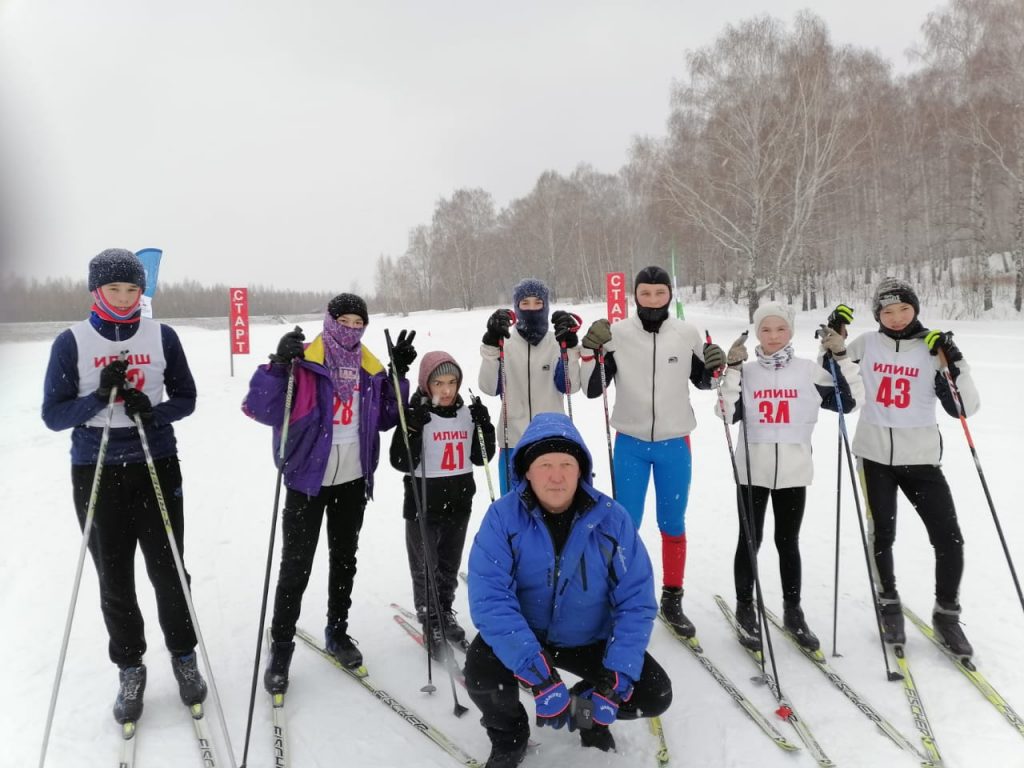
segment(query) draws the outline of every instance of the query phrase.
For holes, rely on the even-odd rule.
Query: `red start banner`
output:
[[[628,314],[628,307],[626,287],[626,275],[622,272],[610,272],[606,273],[607,319],[612,323],[625,319]]]
[[[229,288],[231,351],[232,355],[240,355],[249,354],[249,327],[248,294],[247,288]]]

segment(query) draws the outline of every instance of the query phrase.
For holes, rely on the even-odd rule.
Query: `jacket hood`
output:
[[[593,460],[591,454],[578,430],[567,416],[561,413],[548,412],[536,415],[526,429],[523,435],[513,450],[511,457],[511,480],[510,487],[516,487],[523,479],[516,469],[516,456],[528,445],[551,438],[564,438],[577,444],[585,458],[585,465],[581,465],[580,485],[588,490],[592,487],[590,483],[592,475]]]

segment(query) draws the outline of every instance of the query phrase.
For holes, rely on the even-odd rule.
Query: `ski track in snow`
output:
[[[274,485],[269,429],[243,417],[239,408],[250,374],[291,325],[253,324],[251,356],[235,358],[236,377],[229,377],[227,333],[181,322],[176,323],[199,389],[198,409],[176,427],[185,487],[186,555],[199,620],[212,660],[237,758],[241,756]],[[0,705],[10,738],[7,765],[36,765],[80,541],[72,507],[68,457],[70,434],[48,432],[39,417],[42,383],[50,340],[0,344],[0,390],[6,394],[1,450],[3,511],[0,612],[5,618],[0,656],[14,673]],[[490,746],[464,689],[457,690],[470,712],[457,721],[444,672],[435,667],[436,694],[424,695],[425,657],[392,620],[389,603],[412,601],[404,549],[400,475],[386,464],[389,433],[384,436],[375,498],[366,509],[350,623],[374,680],[483,761]],[[452,766],[454,762],[351,681],[300,645],[294,656],[287,707],[293,766]],[[737,527],[732,477],[722,426],[713,416],[714,391],[692,393],[698,426],[692,437],[695,467],[687,520],[689,546],[685,606],[710,657],[768,714],[774,709],[770,693],[749,681],[755,670],[733,639],[711,596],[717,591],[732,600],[732,561]],[[966,570],[962,590],[965,628],[981,669],[1018,712],[1024,714],[1024,676],[1018,650],[1024,619],[961,426],[940,414],[945,446],[944,468],[954,493],[966,542]],[[1024,321],[938,321],[925,315],[933,325],[953,329],[968,361],[974,364],[983,405],[969,423],[1017,568],[1024,569],[1024,525],[1016,473],[1024,418],[1017,396]],[[806,750],[788,756],[769,743],[690,655],[656,624],[649,649],[672,676],[675,699],[663,720],[674,766],[812,766]],[[73,768],[114,765],[120,737],[110,711],[116,689],[116,669],[108,662],[93,565],[87,558],[46,766]],[[1024,766],[1024,741],[908,621],[908,655],[942,753],[949,766]],[[849,479],[844,473],[842,521],[837,671],[917,744],[901,685],[885,681]],[[841,766],[914,765],[780,636],[775,642],[782,687],[830,756]],[[822,411],[815,435],[816,481],[809,491],[802,536],[805,611],[827,654],[831,652],[837,427],[835,415]],[[140,766],[196,765],[198,757],[186,711],[178,699],[158,627],[152,593],[140,558],[137,565],[140,600],[147,621],[149,678],[136,762]],[[465,369],[464,385],[477,390],[478,344],[490,309],[372,317],[364,341],[383,359],[383,329],[416,328],[419,355],[435,348],[451,352]],[[574,734],[533,728],[540,749],[523,766],[653,766],[656,743],[642,722],[615,725],[619,754],[583,753]],[[923,526],[902,496],[895,561],[902,598],[921,616],[930,614],[934,559]],[[574,397],[574,415],[593,453],[598,487],[609,490],[602,401]],[[327,558],[322,540],[299,624],[319,636],[325,619]],[[740,309],[731,317],[692,306],[687,317],[725,348],[747,325]],[[248,765],[272,766],[269,702],[260,688]],[[782,610],[778,570],[769,521],[760,562],[766,599],[775,611]],[[795,346],[802,356],[816,352],[812,333],[827,311],[798,314]],[[652,488],[642,532],[660,578],[660,540],[654,517]],[[488,503],[486,480],[479,469],[471,537]],[[602,304],[575,307],[587,324],[605,312]],[[210,702],[207,719],[222,751],[219,765],[229,765]],[[868,312],[862,311],[850,334],[874,329]],[[320,327],[318,318],[302,322],[310,340]],[[463,586],[455,603],[469,623]],[[778,720],[779,732],[796,742],[792,728]],[[499,400],[486,399],[496,421]]]

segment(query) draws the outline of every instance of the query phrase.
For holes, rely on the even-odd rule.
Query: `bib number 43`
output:
[[[876,395],[876,402],[884,407],[907,408],[910,404],[910,391],[911,381],[907,378],[886,376],[881,379]]]

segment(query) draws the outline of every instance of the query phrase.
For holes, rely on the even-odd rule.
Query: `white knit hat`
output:
[[[756,334],[765,318],[770,317],[777,317],[783,320],[788,326],[790,331],[794,332],[794,312],[789,306],[773,302],[760,304],[753,316],[753,323]]]

